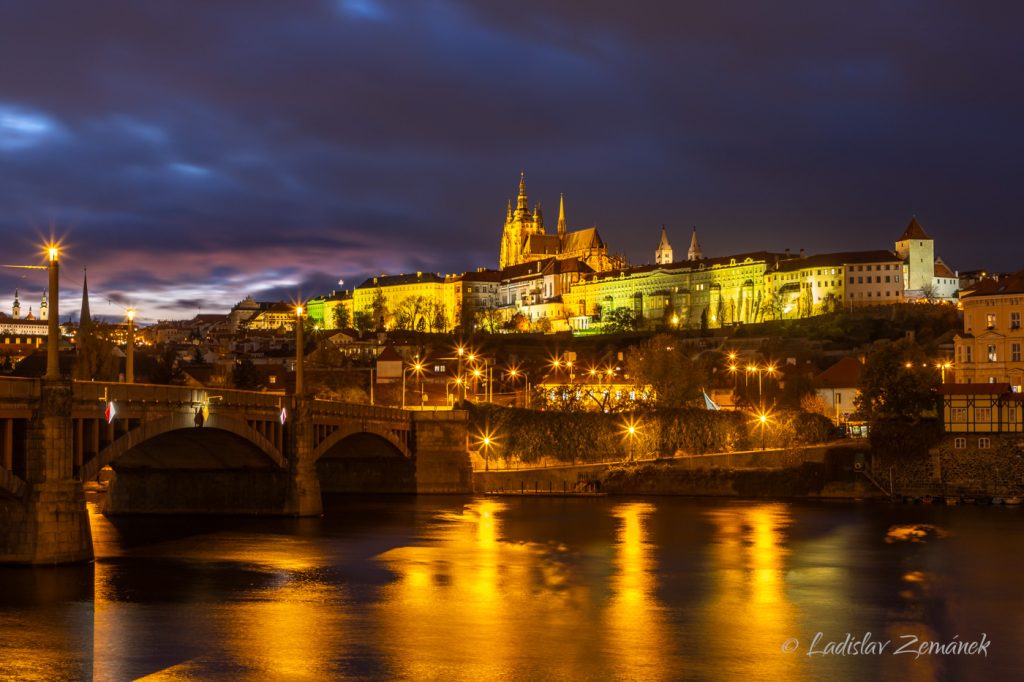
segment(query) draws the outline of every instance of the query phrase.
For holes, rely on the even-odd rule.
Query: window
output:
[[[986,321],[987,329],[995,329],[996,325],[996,315],[993,313],[987,313],[986,316]]]
[[[962,437],[958,437],[954,439],[954,449],[966,449],[966,438]]]
[[[842,394],[840,393],[836,393],[835,396],[835,404],[839,406],[842,402]]]
[[[1011,362],[1021,362],[1021,343],[1012,343],[1011,346]]]
[[[987,356],[988,362],[997,362],[997,356],[996,345],[992,344],[987,344]]]
[[[849,279],[850,284],[853,284],[854,282],[854,277],[852,276],[850,276]]]
[[[978,449],[989,449],[991,446],[991,439],[988,437],[980,437],[978,441]]]
[[[876,277],[876,283],[881,283],[881,276],[879,275],[877,276]]]
[[[1008,424],[1012,425],[1017,422],[1017,410],[1015,406],[1009,406],[1007,409],[1007,420]]]
[[[987,423],[991,422],[991,408],[987,407],[974,407],[975,415],[975,423]]]
[[[973,363],[972,356],[972,346],[965,346],[965,359],[966,363]]]
[[[1019,311],[1017,312],[1010,312],[1010,327],[1015,330],[1020,329],[1021,325],[1021,315]]]
[[[951,408],[950,415],[950,423],[967,423],[967,408],[963,407],[959,407],[957,408]]]

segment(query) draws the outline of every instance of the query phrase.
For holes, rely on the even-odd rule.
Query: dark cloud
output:
[[[829,250],[887,247],[916,213],[953,268],[1018,269],[1023,217],[1017,195],[1024,91],[1016,84],[1024,62],[1016,34],[1024,9],[1008,4],[907,1],[845,4],[813,2],[625,3],[602,0],[494,2],[358,0],[142,3],[68,1],[7,6],[0,31],[0,126],[0,230],[14,258],[36,259],[34,237],[55,228],[69,239],[67,280],[78,286],[77,268],[88,264],[95,291],[168,313],[227,307],[248,293],[295,298],[383,272],[458,271],[495,263],[505,202],[515,191],[519,170],[527,170],[531,201],[542,201],[553,223],[559,191],[565,192],[571,228],[597,224],[607,242],[639,263],[650,260],[662,222],[681,249],[689,225],[697,225],[708,254],[783,247]],[[28,275],[0,271],[0,287],[41,287]]]

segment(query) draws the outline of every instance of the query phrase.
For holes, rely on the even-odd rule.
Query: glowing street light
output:
[[[759,425],[761,430],[761,449],[763,452],[766,448],[765,443],[765,432],[770,419],[769,414],[763,411],[758,413],[756,421]]]
[[[59,345],[60,341],[59,326],[59,277],[58,244],[52,242],[46,246],[48,259],[49,312],[48,317],[47,354],[47,368],[45,378],[49,380],[56,380],[60,379],[59,358]]]
[[[953,363],[947,360],[936,364],[936,368],[940,369],[941,377],[941,383],[945,384],[945,371],[952,368]]]
[[[295,326],[296,332],[296,348],[295,371],[295,396],[301,396],[304,392],[304,337],[303,320],[304,308],[301,303],[295,306],[296,322]]]
[[[638,435],[640,422],[634,418],[630,417],[624,424],[623,432],[629,443],[628,460],[632,461],[634,457],[634,443]]]
[[[129,384],[134,383],[134,320],[136,312],[133,308],[129,308],[126,312],[128,322],[126,352],[126,363],[125,382]]]

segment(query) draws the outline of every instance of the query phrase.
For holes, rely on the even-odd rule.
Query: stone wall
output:
[[[416,493],[470,493],[473,489],[472,473],[467,445],[468,435],[468,414],[463,411],[414,412],[413,431],[416,479]]]

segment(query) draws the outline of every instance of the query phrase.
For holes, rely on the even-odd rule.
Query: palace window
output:
[[[962,437],[956,437],[954,440],[954,449],[966,449],[966,438]]]
[[[957,408],[951,408],[950,415],[950,419],[951,423],[967,423],[967,408],[963,407],[959,407]]]
[[[970,346],[966,346],[965,349],[966,357],[965,359],[967,363],[971,363],[973,362],[972,357],[972,347]]]
[[[1011,362],[1021,362],[1021,343],[1012,343],[1011,346]]]
[[[1021,325],[1021,316],[1020,312],[1010,312],[1010,325],[1011,329],[1015,330],[1020,329]]]
[[[987,356],[988,362],[997,362],[997,356],[996,345],[992,344],[987,344]]]
[[[978,441],[978,449],[989,449],[991,446],[991,439],[988,437],[980,437]]]
[[[853,284],[855,280],[853,276],[850,276],[849,279],[850,284]]]
[[[988,313],[986,316],[986,321],[987,329],[992,330],[990,329],[995,329],[996,325],[996,315],[993,313]]]
[[[975,423],[987,423],[991,422],[991,408],[987,407],[975,407]]]

